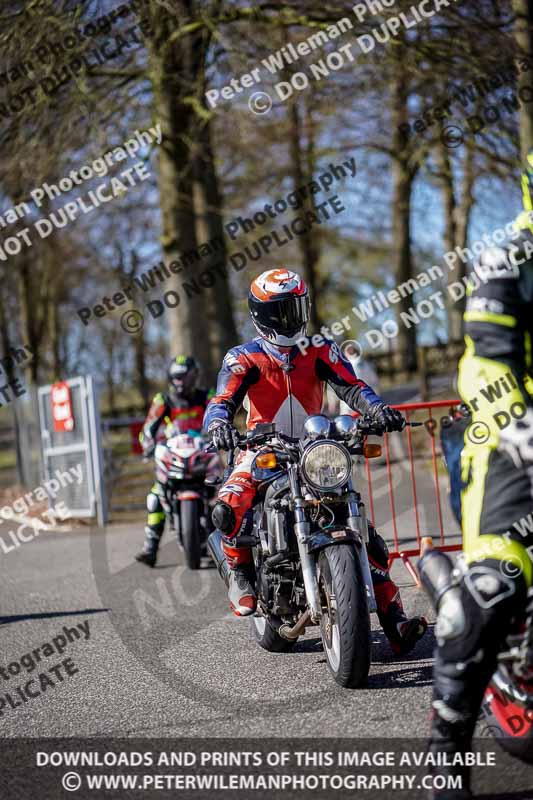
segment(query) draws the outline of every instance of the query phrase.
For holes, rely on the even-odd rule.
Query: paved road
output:
[[[173,540],[163,546],[158,568],[150,570],[134,562],[132,557],[142,538],[142,526],[43,535],[4,555],[0,596],[2,665],[6,665],[39,648],[48,655],[27,675],[32,663],[26,658],[19,674],[0,681],[2,691],[12,691],[40,672],[69,657],[79,672],[70,676],[51,676],[55,686],[47,685],[43,693],[15,708],[4,708],[0,721],[0,736],[63,736],[82,735],[169,736],[302,735],[306,736],[393,735],[420,735],[427,727],[431,672],[432,638],[406,659],[394,660],[378,628],[373,632],[373,663],[368,690],[344,691],[331,681],[316,635],[308,635],[290,655],[273,655],[262,651],[250,640],[249,623],[229,615],[223,587],[216,571],[207,567],[197,574],[187,573]],[[403,592],[408,612],[430,613],[425,597],[417,589],[405,588]],[[50,653],[43,645],[80,623],[78,640],[72,631],[63,654]],[[400,566],[396,573],[401,584],[409,578]]]
[[[79,672],[53,677],[40,694],[14,708],[0,704],[0,736],[102,735],[153,736],[294,736],[421,736],[427,731],[431,681],[432,631],[409,657],[395,660],[374,618],[372,667],[367,690],[344,691],[331,680],[317,635],[311,630],[291,654],[266,654],[250,638],[250,624],[229,614],[223,583],[208,563],[197,573],[188,572],[175,542],[167,532],[157,568],[152,571],[132,559],[143,538],[141,518],[136,524],[110,526],[105,530],[84,528],[74,533],[45,533],[8,553],[0,553],[3,564],[0,597],[1,667],[39,648],[48,655],[34,668],[27,657],[17,676],[0,677],[0,692],[11,691],[68,657]],[[439,534],[433,470],[427,456],[428,432],[419,427],[414,434],[427,454],[416,462],[417,516],[413,507],[413,478],[406,456],[406,437],[391,436],[391,481],[394,488],[397,529],[402,540],[413,546],[417,519],[422,534]],[[383,465],[372,468],[374,518],[388,541],[394,536],[387,469]],[[433,619],[427,598],[413,586],[405,568],[398,561],[393,568],[408,614],[421,613]],[[77,639],[67,644],[63,654],[41,648],[68,628],[79,626]],[[446,479],[440,475],[443,526],[447,533],[454,528],[446,497]],[[7,541],[9,525],[3,522],[0,534]],[[356,480],[364,482],[364,468]],[[368,487],[362,486],[363,496],[368,497]]]

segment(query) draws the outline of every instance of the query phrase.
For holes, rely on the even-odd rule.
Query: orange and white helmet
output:
[[[276,346],[291,346],[304,335],[309,318],[310,302],[307,286],[297,273],[282,268],[265,271],[251,283],[248,299],[248,303],[253,323],[260,336]]]

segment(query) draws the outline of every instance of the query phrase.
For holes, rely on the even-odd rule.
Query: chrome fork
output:
[[[294,515],[295,519],[294,529],[297,537],[303,579],[312,622],[317,624],[322,614],[319,595],[315,560],[307,551],[306,547],[309,536],[310,526],[305,514],[305,504],[301,494],[301,490],[298,478],[298,469],[296,465],[290,465],[288,469],[289,479],[295,507]]]
[[[373,585],[368,557],[367,548],[369,538],[368,525],[364,503],[360,501],[359,496],[354,490],[351,478],[348,486],[349,490],[347,498],[349,512],[347,521],[348,527],[358,535],[362,543],[359,553],[367,595],[368,608],[369,612],[373,612],[377,611],[377,605]]]

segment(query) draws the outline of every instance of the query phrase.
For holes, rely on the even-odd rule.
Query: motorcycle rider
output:
[[[139,437],[145,456],[152,456],[158,441],[165,439],[164,426],[172,424],[174,429],[184,433],[190,430],[200,432],[202,428],[202,421],[208,399],[208,391],[196,387],[200,368],[192,356],[179,355],[170,362],[167,373],[168,381],[168,392],[155,394]],[[155,566],[157,554],[165,523],[165,486],[156,481],[147,495],[147,505],[148,515],[143,549],[135,556],[136,560],[151,567]]]
[[[248,411],[247,427],[252,430],[258,423],[275,423],[277,430],[293,436],[301,436],[306,416],[321,413],[324,387],[328,382],[339,397],[353,409],[370,415],[388,431],[402,430],[406,422],[399,412],[391,408],[367,385],[357,378],[349,362],[343,357],[335,343],[325,340],[318,346],[307,341],[307,347],[295,346],[304,339],[309,316],[310,300],[306,285],[299,275],[285,268],[265,271],[252,282],[248,298],[250,314],[259,336],[247,343],[233,348],[226,354],[218,379],[217,389],[206,410],[204,425],[218,449],[232,449],[238,438],[233,423],[234,416],[242,403]],[[225,536],[223,545],[230,573],[229,592],[230,607],[238,617],[253,614],[256,608],[251,548],[239,545],[239,535],[248,533],[252,526],[252,510],[257,488],[250,471],[254,453],[241,451],[231,474],[220,491],[212,516],[214,524]],[[388,552],[384,541],[370,525],[369,557],[381,625],[395,653],[408,653],[426,631],[427,623],[423,617],[406,618],[398,589],[391,579],[388,570]]]
[[[521,233],[514,244],[486,249],[475,266],[464,317],[466,349],[459,366],[459,391],[472,416],[466,432],[461,457],[461,500],[464,570],[452,572],[442,553],[439,557],[444,565],[436,580],[430,581],[430,594],[441,596],[435,633],[438,641],[434,671],[433,711],[430,748],[433,753],[463,753],[471,749],[471,742],[484,693],[493,674],[513,617],[525,609],[527,590],[532,584],[532,560],[526,548],[533,546],[533,533],[523,521],[530,520],[533,507],[533,406],[530,381],[533,329],[533,150],[522,178],[524,211],[514,223]],[[433,796],[447,800],[471,797],[468,769],[457,769],[463,780],[462,790],[435,792]],[[424,562],[429,569],[431,552],[419,562],[424,582]],[[441,770],[455,775],[455,770]]]

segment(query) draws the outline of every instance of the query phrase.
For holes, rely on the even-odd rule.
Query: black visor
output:
[[[190,371],[190,367],[183,365],[172,364],[169,370],[169,380],[179,379],[183,379]]]
[[[265,301],[258,300],[251,292],[249,298],[249,307],[253,319],[258,325],[272,329],[279,333],[291,334],[303,327],[308,322],[310,304],[308,295],[297,296],[292,295],[277,299]]]

